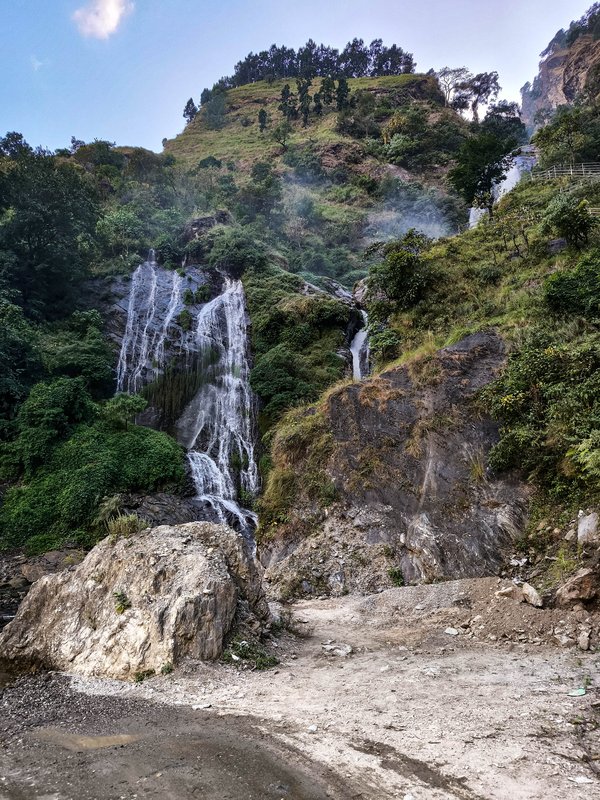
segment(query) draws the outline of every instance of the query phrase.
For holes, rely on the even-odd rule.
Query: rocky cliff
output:
[[[564,37],[558,36],[545,52],[539,66],[539,71],[532,83],[526,83],[522,90],[522,118],[528,129],[533,130],[539,126],[537,115],[546,112],[550,112],[563,105],[572,104],[579,95],[592,86],[592,80],[600,64],[600,40],[595,39],[592,34],[579,36],[573,43],[568,44]]]
[[[384,586],[497,574],[515,535],[523,529],[527,496],[522,484],[492,475],[487,466],[488,452],[497,439],[497,430],[477,401],[479,391],[494,378],[504,362],[503,341],[493,333],[479,333],[431,355],[388,370],[374,378],[334,390],[321,406],[303,412],[304,418],[292,418],[273,445],[275,468],[266,491],[264,519],[271,519],[271,525],[260,532],[262,561],[267,567],[266,577],[280,595],[374,591]]]

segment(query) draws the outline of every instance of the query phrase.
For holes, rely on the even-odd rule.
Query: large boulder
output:
[[[149,529],[132,538],[106,539],[99,543],[78,567],[61,573],[42,577],[34,584],[13,621],[0,635],[0,660],[7,667],[60,669],[84,674],[127,679],[148,671],[159,671],[167,664],[176,664],[186,657],[197,659],[215,659],[220,656],[225,638],[232,628],[237,611],[257,629],[268,617],[268,609],[261,585],[260,574],[252,552],[241,535],[227,527],[203,521],[175,526],[165,526]]]

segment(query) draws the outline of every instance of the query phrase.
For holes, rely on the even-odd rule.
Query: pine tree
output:
[[[338,111],[341,111],[348,107],[349,104],[350,90],[347,79],[341,76],[338,81],[338,85],[336,91],[336,106]]]
[[[291,92],[289,84],[285,84],[281,93],[281,101],[278,107],[285,119],[289,121],[298,117],[298,112],[296,102],[296,96]]]
[[[258,118],[259,128],[261,133],[265,131],[267,127],[268,121],[268,117],[267,113],[265,109],[261,109],[258,113]]]
[[[310,78],[306,79],[300,78],[297,81],[297,87],[299,102],[300,112],[302,116],[303,123],[303,127],[307,127],[310,111],[310,105],[312,98],[309,92],[312,82]]]
[[[328,76],[323,78],[321,82],[320,93],[323,103],[328,106],[334,102],[335,90],[335,82],[332,77]]]
[[[187,102],[184,109],[183,114],[184,117],[189,124],[194,119],[198,112],[198,109],[191,97]]]

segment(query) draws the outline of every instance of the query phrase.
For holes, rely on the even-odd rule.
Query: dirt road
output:
[[[0,757],[4,776],[2,800],[117,798],[269,798],[302,800],[306,798],[457,800],[590,800],[600,798],[599,765],[600,685],[597,654],[548,643],[557,630],[577,630],[577,624],[598,626],[596,616],[537,609],[494,597],[495,579],[389,590],[367,598],[350,597],[300,603],[293,607],[298,627],[308,632],[300,638],[285,635],[277,642],[281,661],[277,669],[252,673],[219,664],[187,664],[172,674],[136,684],[58,676],[30,679],[21,687],[8,688],[2,701],[3,748]]]

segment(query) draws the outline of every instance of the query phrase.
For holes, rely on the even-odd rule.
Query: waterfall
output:
[[[224,523],[231,513],[243,528],[256,517],[251,513],[239,507],[236,501],[237,495],[252,496],[258,491],[259,480],[253,442],[255,403],[249,382],[249,366],[247,358],[247,327],[243,287],[240,281],[226,278],[224,292],[203,307],[198,315],[195,335],[196,347],[207,363],[205,380],[195,396],[185,409],[177,423],[177,439],[188,449],[188,458],[199,501],[208,503]]]
[[[370,355],[369,350],[367,325],[368,327],[368,316],[365,310],[360,311],[363,321],[363,325],[356,333],[351,343],[350,348],[353,364],[353,376],[354,380],[360,380],[368,374],[369,368],[369,359]]]
[[[496,203],[509,192],[512,191],[524,176],[530,174],[537,161],[537,157],[533,146],[528,145],[521,148],[520,153],[512,157],[510,167],[502,181],[495,185],[493,189],[494,201]],[[487,214],[487,210],[474,207],[470,209],[469,222],[469,227],[473,229]]]
[[[258,491],[259,479],[254,447],[256,404],[249,382],[250,371],[247,354],[248,338],[244,291],[241,281],[225,278],[222,293],[206,304],[188,306],[193,321],[189,333],[173,326],[176,316],[184,307],[181,275],[159,267],[151,250],[147,261],[138,267],[132,277],[127,309],[127,320],[117,367],[117,391],[135,393],[162,373],[169,360],[166,353],[169,336],[176,334],[177,351],[186,357],[186,363],[201,364],[200,386],[175,423],[177,440],[187,449],[190,473],[195,486],[198,505],[210,510],[210,516],[240,529],[248,535],[256,525],[256,516],[237,502],[248,502]]]
[[[170,327],[177,311],[183,307],[181,300],[181,292],[183,280],[176,272],[170,272],[157,266],[153,250],[151,250],[147,261],[140,265],[132,275],[127,314],[127,321],[117,365],[117,391],[135,393],[158,374],[164,365],[165,345]]]

